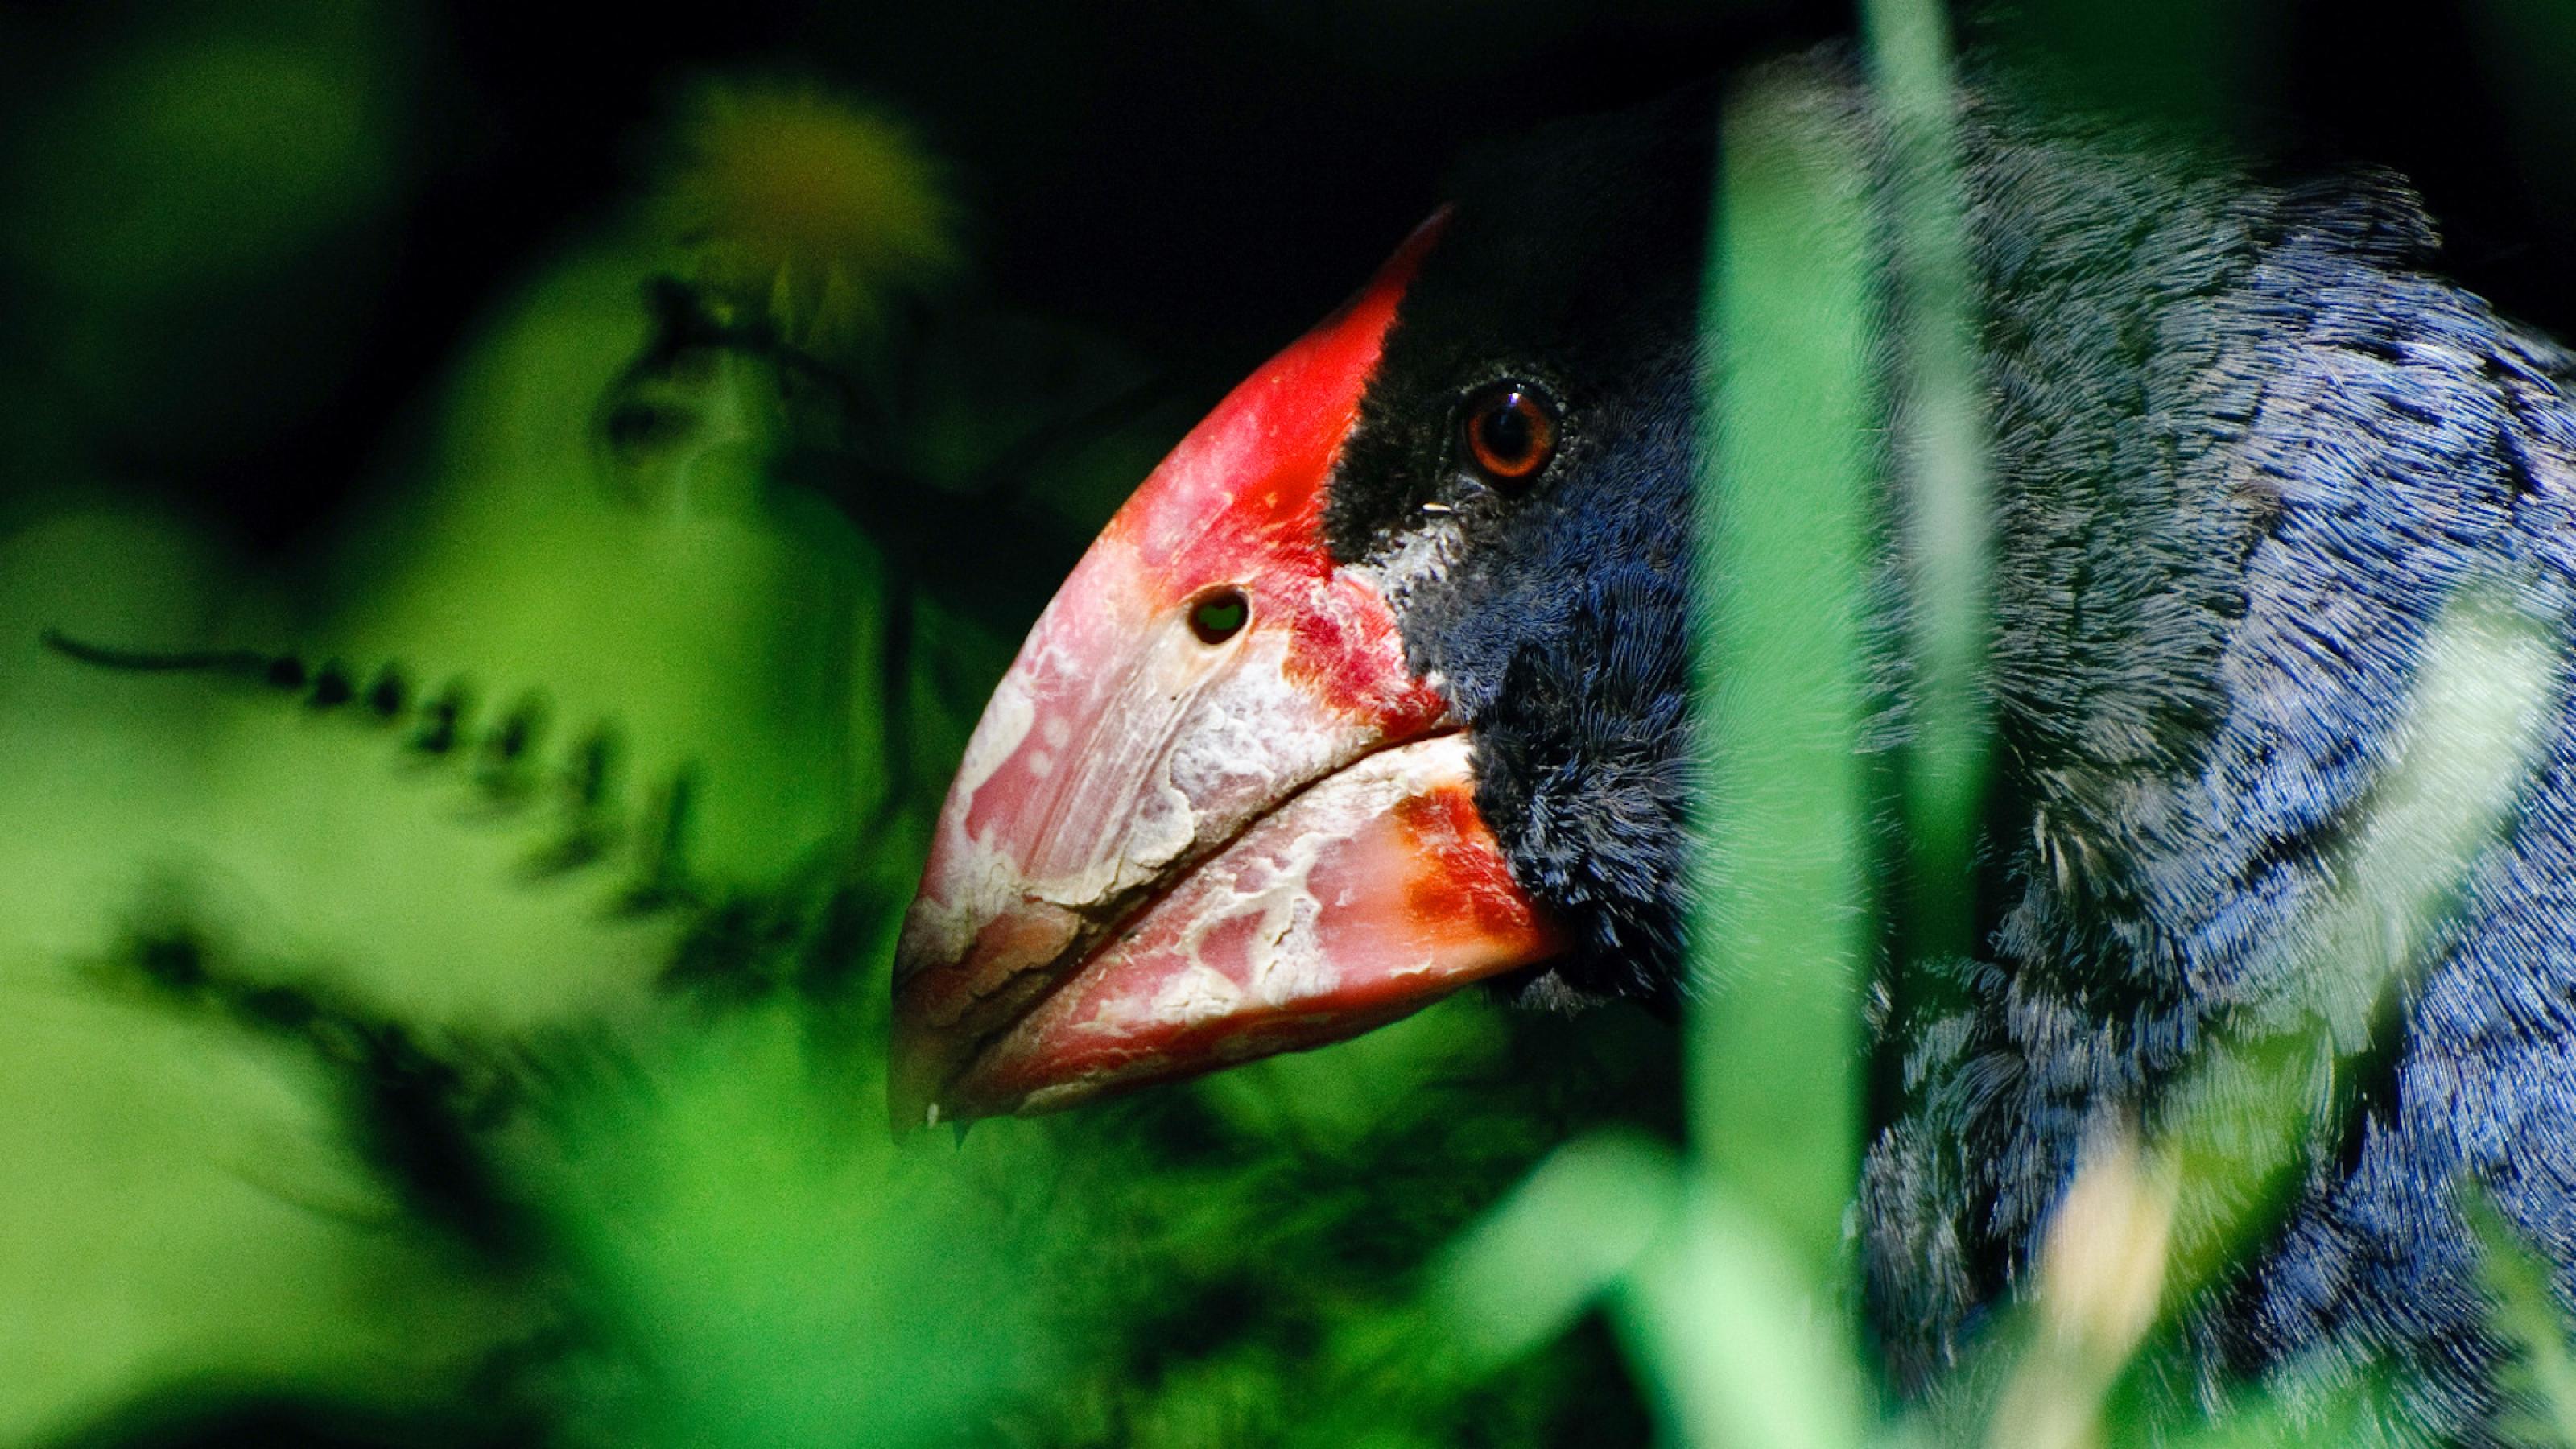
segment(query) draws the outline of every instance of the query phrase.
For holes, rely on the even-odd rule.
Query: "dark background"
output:
[[[683,77],[729,67],[824,79],[891,102],[952,165],[978,267],[1008,303],[1108,329],[1207,396],[1335,302],[1439,198],[1438,178],[1462,146],[1573,112],[1618,106],[1739,61],[1848,31],[1845,7],[1787,3],[1385,4],[1220,0],[884,6],[733,0],[723,5],[635,5],[606,20],[517,3],[429,5],[406,17],[419,118],[402,188],[309,263],[252,279],[164,318],[136,369],[232,371],[324,342],[347,360],[296,399],[206,427],[186,414],[102,419],[84,440],[114,458],[120,482],[190,500],[262,548],[286,545],[340,508],[398,412],[448,358],[473,310],[635,182],[638,142]],[[2413,177],[2446,227],[2454,271],[2510,310],[2563,333],[2576,329],[2576,171],[2550,63],[2569,35],[2554,6],[2448,2],[2393,8],[2194,0],[2122,6],[2039,0],[1987,13],[1971,42],[2063,67],[2105,105],[2160,116],[2296,160],[2387,164]],[[0,17],[0,92],[20,117],[40,109],[49,85],[169,17],[161,6],[19,4]],[[45,308],[0,294],[0,334],[20,366],[43,364]]]

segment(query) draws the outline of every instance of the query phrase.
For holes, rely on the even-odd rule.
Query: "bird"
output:
[[[1706,992],[1685,941],[1698,781],[1690,737],[1695,481],[1703,453],[1701,300],[1719,136],[1714,88],[1694,88],[1627,112],[1563,123],[1467,167],[1440,208],[1342,308],[1243,382],[1141,483],[1041,614],[966,746],[897,947],[889,1095],[898,1126],[1054,1109],[1364,1032],[1471,985],[1542,1010],[1634,1001],[1667,1011]],[[1980,935],[1935,1009],[1875,1012],[1870,1027],[1909,1085],[1872,1126],[1852,1220],[1872,1332],[1899,1384],[1929,1384],[2033,1275],[2050,1215],[2103,1122],[2151,1108],[2233,1022],[2319,1009],[2316,972],[2280,966],[2404,744],[2403,706],[2445,606],[2468,586],[2496,580],[2563,645],[2576,610],[2576,355],[2443,276],[2436,227],[2402,178],[2364,166],[2295,177],[2042,102],[1982,74],[1962,94],[1956,129],[1994,526],[1986,678],[1997,760],[1979,869]],[[2506,1399],[2462,1183],[2476,1183],[2569,1292],[2576,1247],[2576,710],[2554,676],[2530,777],[2422,967],[2373,1037],[2366,1075],[2262,1244],[2193,1309],[2199,1395],[2246,1375],[2330,1380],[2397,1365],[2382,1432],[2389,1443],[2502,1443]],[[1848,49],[1774,62],[1865,155],[1886,156],[1884,110]]]

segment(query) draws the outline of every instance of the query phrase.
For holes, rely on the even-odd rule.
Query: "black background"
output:
[[[171,315],[156,342],[177,360],[290,351],[324,328],[351,332],[351,358],[316,396],[252,426],[190,426],[188,419],[105,418],[84,439],[117,485],[182,502],[255,553],[290,548],[342,509],[401,412],[452,355],[474,311],[637,183],[639,140],[689,76],[745,69],[842,85],[893,105],[953,167],[976,268],[1008,304],[1106,329],[1208,396],[1329,307],[1438,199],[1438,178],[1463,145],[1557,115],[1620,105],[1746,59],[1850,30],[1845,8],[1797,4],[1371,5],[1323,0],[1149,0],[873,6],[731,0],[721,5],[623,7],[612,19],[524,4],[462,3],[424,8],[410,24],[427,89],[413,181],[393,207],[323,260]],[[2565,124],[2554,120],[2547,50],[2518,42],[2504,5],[2426,4],[2385,22],[2344,3],[2099,5],[2063,1],[1994,11],[1971,30],[1970,44],[2042,57],[2103,105],[2154,113],[2301,161],[2393,165],[2418,182],[2446,228],[2451,269],[2512,312],[2562,333],[2576,331],[2576,196]],[[165,19],[157,6],[19,5],[0,18],[0,82],[24,104],[90,57]],[[0,331],[22,366],[56,344],[27,313]]]

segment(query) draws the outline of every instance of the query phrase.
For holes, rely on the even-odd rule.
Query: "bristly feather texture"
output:
[[[2025,832],[2002,857],[1991,960],[1960,969],[1957,1004],[1900,1025],[1909,1101],[1870,1154],[1863,1218],[1881,1327],[1904,1370],[1918,1377],[1952,1360],[1975,1313],[2017,1282],[2085,1137],[2119,1111],[2147,1109],[2215,1032],[2244,1023],[2337,1022],[2331,983],[2282,969],[2332,884],[2334,851],[2393,762],[2397,724],[2436,614],[2465,586],[2505,587],[2531,616],[2569,623],[2576,358],[2432,273],[2435,230],[2402,182],[2370,172],[2281,189],[2086,130],[2043,127],[1997,108],[1974,115],[1966,141],[2000,506],[1993,688]],[[2576,747],[2576,712],[2555,724],[2509,843],[2471,879],[2453,929],[2376,1051],[2384,1077],[2310,1153],[2310,1181],[2267,1251],[2203,1315],[2207,1375],[2300,1362],[2319,1379],[2348,1379],[2378,1358],[2399,1371],[2387,1430],[2395,1442],[2487,1442],[2496,1405],[2474,1240],[2452,1185],[2483,1181],[2522,1233],[2563,1265],[2576,1260],[2576,1184],[2549,1166],[2575,1149],[2576,834],[2567,764]]]
[[[1382,557],[1428,526],[1455,533],[1454,562],[1410,583],[1398,606],[1410,663],[1444,685],[1478,740],[1478,806],[1504,843],[1518,879],[1575,931],[1572,957],[1512,984],[1526,1004],[1568,1007],[1624,996],[1670,1007],[1684,982],[1685,813],[1694,794],[1689,749],[1689,530],[1679,527],[1694,472],[1698,384],[1697,275],[1706,237],[1705,186],[1713,158],[1713,91],[1693,90],[1636,113],[1563,127],[1469,165],[1439,247],[1411,287],[1331,486],[1328,527],[1336,554],[1352,562]],[[1564,404],[1564,435],[1550,481],[1524,497],[1503,497],[1464,468],[1451,422],[1459,398],[1510,378],[1543,385]]]
[[[2513,1226],[2566,1272],[2575,1265],[2576,711],[2561,700],[2525,798],[2388,1019],[2358,1022],[2334,982],[2299,966],[2348,837],[2395,761],[2401,720],[2437,614],[2467,587],[2502,589],[2520,612],[2576,632],[2576,358],[2433,272],[2436,232],[2402,181],[2367,170],[2283,186],[2230,163],[2010,101],[1999,81],[1966,107],[1963,141],[1997,512],[1990,684],[2000,761],[1980,906],[1986,950],[1889,990],[1878,1048],[1893,1064],[1856,1219],[1876,1332],[1902,1381],[1921,1388],[1957,1361],[1989,1309],[2027,1290],[2045,1225],[2090,1138],[2118,1121],[2154,1122],[2181,1074],[2229,1031],[2319,1028],[2368,1041],[2277,1228],[2193,1310],[2194,1361],[2166,1390],[2207,1402],[2236,1374],[2270,1375],[2294,1400],[2389,1371],[2388,1443],[2495,1443],[2503,1407],[2462,1184],[2484,1184]],[[1685,740],[1698,296],[1714,107],[1704,93],[1542,143],[1469,175],[1443,243],[1408,297],[1334,484],[1333,546],[1346,563],[1394,557],[1426,523],[1456,532],[1398,602],[1413,663],[1442,681],[1478,742],[1479,798],[1528,890],[1574,927],[1573,957],[1512,985],[1535,1004],[1685,995],[1681,886],[1693,776]],[[1502,377],[1528,377],[1560,395],[1567,443],[1549,482],[1526,498],[1498,498],[1455,465],[1451,400]],[[1786,67],[1879,156],[1884,140],[1852,65],[1832,53]],[[1904,665],[1889,651],[1871,740],[1902,745]]]

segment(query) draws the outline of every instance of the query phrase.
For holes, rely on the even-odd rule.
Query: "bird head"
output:
[[[1541,1005],[1678,992],[1698,286],[1715,121],[1704,98],[1681,97],[1649,112],[1571,126],[1486,158],[1348,303],[1238,386],[1159,465],[1107,525],[1036,623],[969,740],[896,951],[891,1103],[897,1126],[1046,1109],[1368,1031],[1478,982]]]

